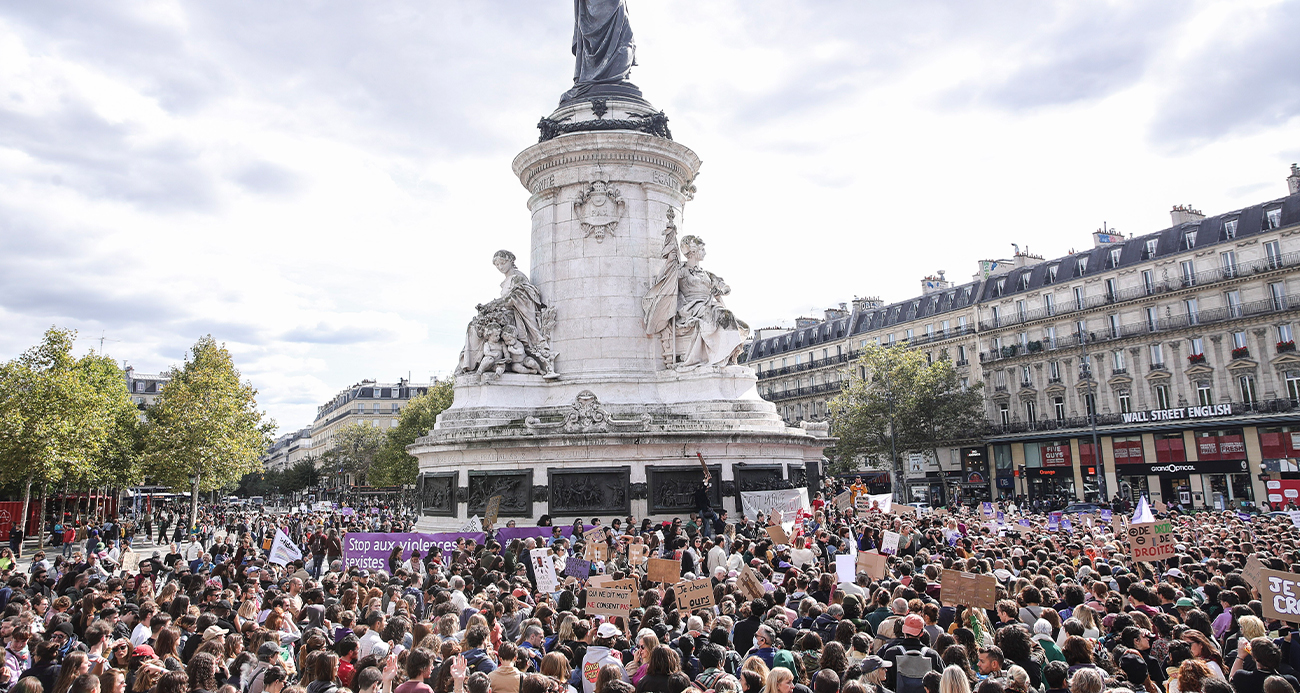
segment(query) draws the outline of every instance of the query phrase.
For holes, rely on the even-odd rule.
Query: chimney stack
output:
[[[1204,220],[1205,216],[1201,211],[1193,208],[1189,205],[1176,205],[1171,210],[1172,225],[1176,227],[1186,223],[1197,222]]]
[[[1291,173],[1287,179],[1288,189],[1290,195],[1300,194],[1300,165],[1293,163],[1291,166]]]

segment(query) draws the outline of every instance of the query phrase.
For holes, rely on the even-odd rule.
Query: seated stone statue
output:
[[[515,373],[540,374],[549,379],[559,378],[553,367],[555,355],[551,348],[551,333],[555,320],[554,310],[542,303],[540,292],[515,265],[515,254],[502,249],[493,256],[493,264],[505,277],[501,284],[501,296],[487,303],[476,306],[478,313],[468,325],[465,346],[462,351],[456,373],[502,374],[507,371]]]

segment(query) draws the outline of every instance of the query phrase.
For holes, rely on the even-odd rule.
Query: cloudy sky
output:
[[[509,170],[513,156],[537,140],[535,125],[570,84],[572,5],[568,0],[364,1],[45,0],[0,4],[0,358],[14,357],[54,324],[78,329],[80,349],[98,348],[149,373],[176,363],[202,333],[226,342],[283,432],[310,423],[316,406],[356,380],[448,375],[474,304],[494,295],[499,277],[488,262],[495,249],[528,250],[527,194]],[[1013,242],[1050,257],[1086,246],[1103,222],[1131,234],[1167,228],[1172,204],[1189,203],[1211,214],[1282,196],[1289,165],[1300,158],[1300,2],[1090,1],[628,0],[641,63],[632,78],[670,118],[674,136],[705,159],[688,225],[710,242],[709,266],[734,287],[729,304],[753,326],[778,325],[860,295],[900,300],[918,293],[920,277],[938,270],[965,281],[981,258],[1007,257]]]

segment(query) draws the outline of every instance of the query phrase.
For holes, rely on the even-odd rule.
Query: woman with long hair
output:
[[[219,687],[216,675],[217,663],[215,658],[210,654],[202,652],[194,653],[186,669],[187,678],[193,690],[201,690],[215,693]]]
[[[1215,676],[1226,680],[1223,659],[1217,645],[1201,631],[1189,629],[1182,634],[1182,639],[1191,645],[1192,653],[1194,659],[1204,662]]]
[[[542,658],[539,668],[541,674],[548,677],[561,686],[568,693],[575,693],[575,689],[568,683],[571,672],[567,659],[561,653],[549,653]]]
[[[947,669],[955,668],[961,671],[967,680],[967,688],[974,684],[977,678],[975,671],[971,666],[969,657],[965,646],[958,644],[952,644],[944,650],[941,658]]]
[[[782,667],[776,667],[770,671],[766,680],[766,685],[764,693],[793,693],[795,684],[793,673],[789,669]]]
[[[959,666],[953,665],[949,665],[942,671],[940,682],[939,693],[971,693],[971,689],[970,680],[964,670]]]
[[[180,670],[184,667],[179,649],[180,633],[175,626],[167,626],[159,631],[154,647],[155,654],[167,669],[171,671]]]
[[[1201,693],[1204,689],[1204,681],[1214,676],[1205,662],[1195,659],[1190,659],[1182,662],[1178,668],[1176,678],[1170,681],[1170,690],[1179,693]]]
[[[90,662],[85,652],[74,651],[65,656],[58,678],[51,693],[68,693],[74,680],[81,675],[89,673]]]

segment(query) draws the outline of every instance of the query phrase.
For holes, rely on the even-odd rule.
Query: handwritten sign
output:
[[[648,560],[648,576],[651,581],[669,584],[676,583],[680,578],[680,573],[681,565],[680,560],[652,558]]]
[[[1172,532],[1172,527],[1170,521],[1159,521],[1133,524],[1128,527],[1127,536],[1131,555],[1135,561],[1156,561],[1174,556],[1176,552]]]
[[[991,609],[996,608],[997,582],[996,578],[990,575],[981,575],[953,570],[943,570],[941,574],[941,599],[944,604],[953,606],[962,605],[978,608]]]
[[[675,590],[678,609],[684,615],[693,613],[699,609],[714,606],[714,590],[710,579],[703,578],[691,581],[684,581],[677,583]]]
[[[613,576],[608,574],[599,574],[590,577],[587,582],[587,587],[590,588],[605,586],[614,580]]]
[[[581,534],[586,543],[606,542],[606,531],[604,527],[592,527],[594,528],[585,531]]]
[[[544,548],[530,550],[530,559],[537,584],[538,591],[544,593],[554,592],[558,589],[559,583],[554,568],[554,563],[550,555],[550,549]]]
[[[487,500],[483,525],[486,528],[490,528],[496,524],[500,509],[503,497],[502,495],[495,495]]]
[[[587,578],[590,574],[591,566],[591,562],[575,556],[569,556],[566,561],[565,571],[566,576],[575,577],[581,579]]]
[[[610,580],[602,583],[602,586],[623,589],[628,589],[638,593],[639,589],[639,580],[635,577],[618,580]]]
[[[833,503],[835,507],[842,511],[852,507],[852,492],[847,490],[835,496],[833,500]]]
[[[1300,623],[1300,575],[1260,568],[1260,591],[1265,621],[1273,619],[1294,623]]]
[[[628,562],[630,566],[637,566],[645,564],[647,559],[647,547],[643,544],[633,544],[628,546]]]
[[[628,617],[633,607],[633,590],[614,588],[605,586],[595,587],[589,586],[586,591],[585,609],[588,615],[596,614],[614,617]]]
[[[888,557],[873,551],[861,551],[857,553],[856,567],[859,572],[864,572],[874,580],[878,581],[884,579],[887,569]]]
[[[881,554],[893,555],[897,554],[901,537],[900,533],[885,530],[883,533],[880,551]]]
[[[1261,579],[1261,571],[1265,569],[1262,563],[1255,554],[1251,554],[1248,559],[1242,574],[1243,580],[1249,585],[1264,593],[1264,586]]]
[[[589,542],[584,545],[584,559],[593,562],[604,562],[608,560],[608,552],[609,548],[607,543],[603,541],[597,541],[595,542]]]
[[[761,580],[755,572],[747,565],[742,564],[742,568],[737,579],[737,589],[746,597],[750,599],[756,599],[765,595],[766,593]]]

